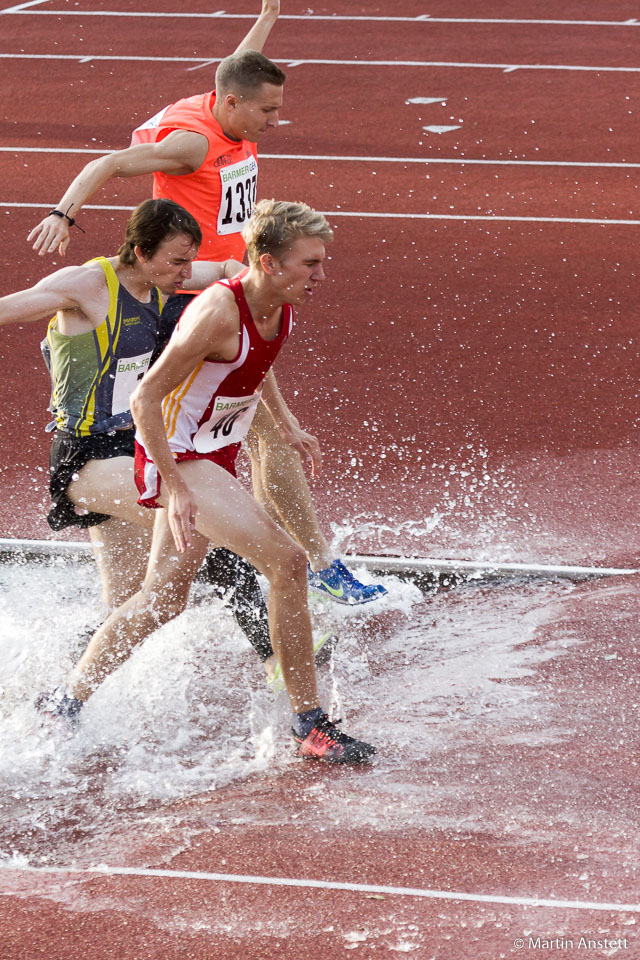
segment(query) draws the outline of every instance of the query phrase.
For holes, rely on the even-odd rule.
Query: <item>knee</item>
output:
[[[294,585],[306,591],[307,587],[307,557],[304,551],[296,544],[291,541],[280,553],[274,568],[274,578],[271,582],[272,586],[290,587]]]

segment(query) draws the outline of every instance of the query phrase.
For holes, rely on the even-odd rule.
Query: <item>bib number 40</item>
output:
[[[210,419],[201,424],[193,440],[195,450],[200,453],[212,452],[234,443],[241,443],[245,438],[250,426],[260,398],[260,392],[244,397],[216,397],[215,406]]]
[[[221,436],[225,438],[229,437],[237,420],[244,411],[245,410],[241,409],[226,415],[217,420],[211,428],[211,434],[214,440],[216,440]]]

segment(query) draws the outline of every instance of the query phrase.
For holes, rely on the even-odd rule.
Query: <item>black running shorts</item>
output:
[[[135,449],[134,445],[135,433],[134,429],[125,429],[79,438],[73,437],[61,431],[56,431],[50,454],[50,480],[49,487],[53,506],[48,515],[47,520],[52,529],[58,531],[72,525],[84,528],[92,527],[112,518],[108,515],[95,512],[80,514],[76,513],[76,507],[68,497],[66,491],[73,478],[89,460],[101,460],[124,456],[134,457]],[[132,498],[135,494],[135,488],[132,481]]]

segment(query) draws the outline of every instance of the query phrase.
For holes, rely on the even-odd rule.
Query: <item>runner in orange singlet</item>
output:
[[[218,261],[222,258],[243,259],[245,252],[245,243],[241,232],[250,215],[256,197],[258,168],[256,143],[226,134],[216,116],[216,91],[207,93],[187,98],[165,108],[136,130],[132,136],[132,145],[143,143],[159,143],[176,131],[183,130],[199,134],[207,140],[208,150],[200,167],[190,175],[176,175],[162,171],[154,171],[153,197],[182,197],[203,230],[203,244],[197,259]],[[252,67],[256,74],[262,74],[263,82],[281,87],[286,75],[260,54],[248,50],[242,58],[236,55],[229,63],[237,70],[248,71]]]

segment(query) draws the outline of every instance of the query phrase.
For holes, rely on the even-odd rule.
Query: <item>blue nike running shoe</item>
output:
[[[327,569],[314,573],[309,566],[308,572],[309,586],[312,591],[346,605],[361,605],[380,598],[387,594],[387,589],[380,584],[365,585],[358,581],[348,569],[340,560],[336,559]]]

